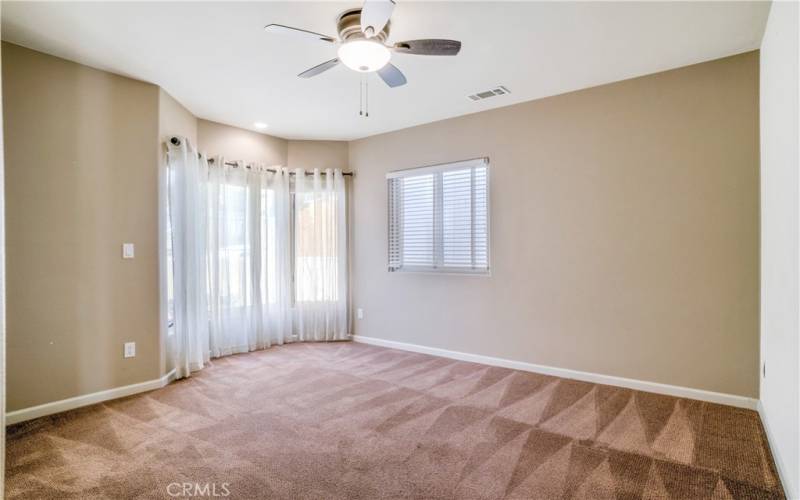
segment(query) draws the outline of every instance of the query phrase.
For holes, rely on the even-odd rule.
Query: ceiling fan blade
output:
[[[371,37],[381,32],[388,22],[394,9],[395,4],[394,0],[365,0],[360,14],[361,26],[361,30],[367,37]]]
[[[455,56],[459,53],[461,46],[461,42],[456,40],[436,39],[422,39],[420,40],[412,40],[395,43],[393,48],[397,53],[402,53],[421,55]]]
[[[403,74],[399,69],[390,63],[387,63],[384,67],[377,71],[378,74],[381,78],[388,86],[393,88],[396,87],[401,86],[407,83],[406,77]]]
[[[324,62],[309,69],[299,74],[298,77],[305,78],[309,78],[315,76],[328,70],[339,64],[339,60],[335,57],[334,59]]]
[[[264,30],[271,33],[294,36],[298,38],[319,40],[330,43],[334,43],[336,39],[332,37],[322,34],[302,29],[276,24],[270,24],[265,26]]]

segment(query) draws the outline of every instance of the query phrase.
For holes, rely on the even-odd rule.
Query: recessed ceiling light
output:
[[[267,128],[268,125],[266,123],[260,122],[255,122],[254,125],[255,128],[259,129],[263,129]]]

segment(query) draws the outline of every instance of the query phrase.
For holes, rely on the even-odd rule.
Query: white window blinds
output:
[[[479,159],[395,172],[387,174],[389,194],[389,271],[430,271],[476,273],[487,273],[489,269],[488,159]]]

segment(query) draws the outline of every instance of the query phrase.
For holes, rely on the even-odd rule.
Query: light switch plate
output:
[[[359,319],[363,319],[364,315],[363,310],[362,308],[358,308],[357,311],[357,318]]]
[[[135,357],[136,353],[136,346],[135,342],[126,342],[124,345],[124,358],[131,358]]]
[[[135,254],[135,248],[133,243],[123,243],[123,259],[133,259]]]

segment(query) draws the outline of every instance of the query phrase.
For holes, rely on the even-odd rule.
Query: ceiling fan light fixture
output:
[[[385,66],[389,61],[391,57],[390,51],[387,47],[380,43],[375,41],[362,39],[345,42],[338,49],[338,59],[349,68],[355,71],[362,72],[374,72],[379,70]]]

